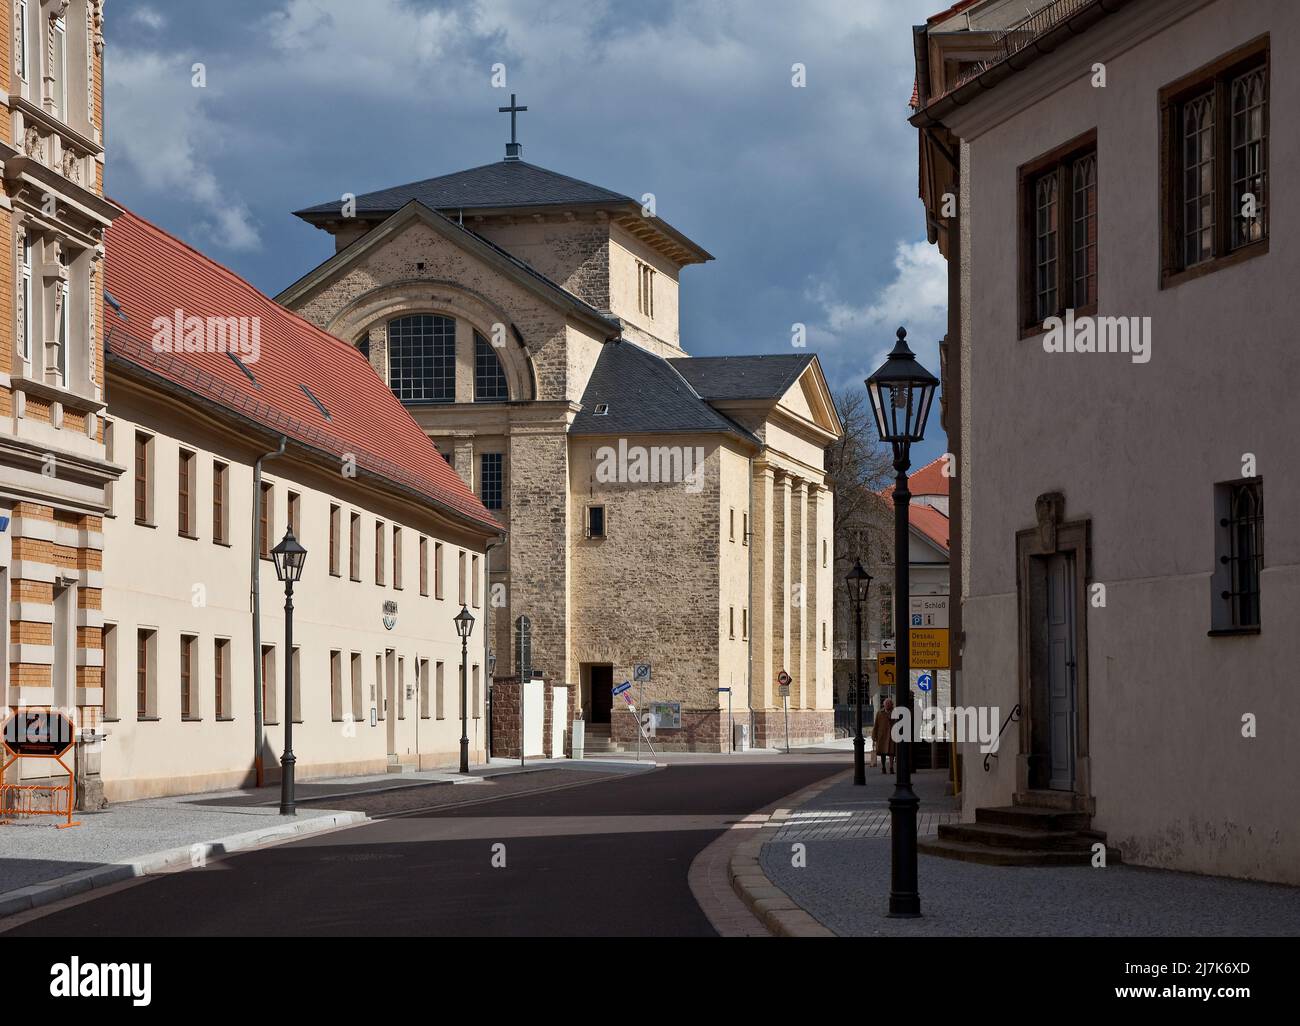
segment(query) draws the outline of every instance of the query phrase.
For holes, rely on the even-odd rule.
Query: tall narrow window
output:
[[[117,640],[118,631],[115,624],[105,623],[102,629],[103,663],[102,671],[104,719],[108,721],[117,721],[119,717],[118,705]],[[7,581],[0,577],[0,585],[7,585]]]
[[[1096,139],[1092,132],[1020,169],[1024,235],[1022,242],[1022,330],[1038,329],[1049,317],[1063,316],[1067,309],[1091,311],[1097,302],[1098,205]]]
[[[258,518],[259,530],[259,551],[262,558],[270,559],[273,545],[271,533],[271,529],[273,498],[273,487],[270,483],[262,482],[260,488],[260,498]]]
[[[293,723],[303,723],[304,715],[301,693],[302,677],[300,666],[301,660],[299,647],[294,645],[291,655],[293,674],[292,688],[293,702]]]
[[[480,719],[481,701],[481,679],[480,666],[476,664],[472,666],[471,674],[472,690],[472,718],[476,719]]]
[[[654,315],[654,286],[655,270],[648,265],[638,260],[637,264],[638,276],[638,311],[651,319]]]
[[[408,402],[453,402],[455,398],[455,320],[444,316],[421,314],[396,319],[388,323],[388,339],[390,386],[400,400]]]
[[[434,569],[435,599],[443,599],[443,544],[439,542],[435,542],[434,549]]]
[[[403,589],[402,564],[402,534],[400,526],[394,525],[392,529],[392,576],[394,589]]]
[[[443,661],[437,661],[435,669],[435,717],[440,720],[445,718],[445,670]]]
[[[352,652],[350,663],[351,707],[351,714],[353,721],[359,723],[365,720],[362,672],[362,653]]]
[[[398,701],[398,719],[401,720],[405,719],[405,661],[404,657],[399,656],[396,661],[397,665],[397,684],[396,688]]]
[[[17,61],[20,78],[24,81],[28,81],[28,0],[19,0],[17,11],[17,50]]]
[[[149,629],[137,629],[136,672],[137,694],[136,710],[137,720],[153,719],[155,707],[155,696],[156,666],[154,662],[155,650],[156,632]]]
[[[263,645],[261,655],[262,687],[261,699],[264,723],[271,724],[279,723],[276,696],[275,663],[275,647],[270,645]]]
[[[331,650],[330,656],[331,717],[335,721],[343,721],[343,711],[342,651],[337,650]]]
[[[1211,581],[1216,595],[1211,629],[1224,630],[1258,629],[1261,623],[1260,580],[1263,567],[1263,521],[1262,480],[1252,479],[1217,485],[1215,502],[1218,515],[1216,534],[1216,569]]]
[[[23,231],[20,240],[21,284],[19,297],[20,308],[16,315],[19,334],[19,346],[22,357],[26,360],[32,360],[33,317],[32,304],[33,293],[32,276],[32,241],[30,232]]]
[[[1163,177],[1162,283],[1166,286],[1266,251],[1268,235],[1269,93],[1269,40],[1265,37],[1160,90],[1161,120],[1165,173]]]
[[[457,602],[463,606],[466,602],[466,555],[465,551],[461,550],[458,555],[458,593]]]
[[[181,716],[183,720],[197,719],[197,704],[193,700],[193,677],[195,646],[196,637],[189,635],[181,635],[180,642],[180,682]]]
[[[58,285],[59,300],[57,316],[56,337],[57,366],[60,377],[60,383],[65,387],[70,386],[70,354],[68,332],[70,309],[70,290],[68,281],[60,281]]]
[[[340,554],[341,512],[339,505],[331,504],[329,508],[329,547],[328,558],[329,574],[336,576],[340,575]]]
[[[178,459],[178,535],[191,538],[196,538],[194,510],[194,475],[195,453],[180,449]]]
[[[134,493],[135,521],[139,524],[150,524],[152,513],[152,483],[151,478],[153,438],[138,431],[135,436],[134,471]]]
[[[350,514],[350,580],[359,582],[361,578],[361,516],[355,512]]]
[[[218,720],[230,719],[229,692],[230,668],[229,664],[230,652],[230,639],[214,639],[213,655],[214,659],[214,698],[213,715]]]
[[[471,557],[471,584],[472,604],[474,608],[480,607],[480,557],[476,554]]]
[[[212,534],[214,543],[225,544],[229,543],[228,530],[228,465],[214,461],[213,468],[212,497]]]
[[[417,664],[417,673],[419,692],[419,717],[425,719],[430,718],[430,707],[428,659],[420,659]]]
[[[429,594],[428,587],[428,546],[426,538],[422,537],[419,540],[419,591],[421,596],[426,596]]]
[[[59,117],[66,122],[68,118],[67,101],[67,58],[66,25],[63,18],[57,18],[51,26],[52,38],[51,52],[52,62],[49,72],[52,79],[51,88],[51,97]]]
[[[385,585],[385,524],[381,521],[377,521],[375,525],[375,584],[381,586]]]
[[[480,489],[482,502],[487,509],[494,510],[503,509],[503,453],[482,453],[480,459]]]
[[[302,539],[301,508],[301,497],[298,493],[290,491],[288,495],[288,526],[297,538]]]

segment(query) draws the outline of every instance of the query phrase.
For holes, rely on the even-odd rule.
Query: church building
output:
[[[490,616],[498,697],[521,676],[545,681],[548,720],[585,719],[588,745],[635,743],[638,721],[610,691],[643,668],[631,695],[651,709],[657,748],[726,751],[740,725],[758,746],[782,743],[787,696],[791,739],[817,741],[832,736],[832,500],[823,451],[843,430],[817,358],[801,350],[757,356],[690,357],[680,338],[678,296],[682,269],[713,259],[703,248],[630,197],[524,162],[514,141],[503,161],[306,208],[298,216],[335,236],[336,253],[276,297],[286,307],[358,347],[468,485],[508,529],[507,541],[490,551]],[[793,681],[784,697],[776,681],[784,670]]]

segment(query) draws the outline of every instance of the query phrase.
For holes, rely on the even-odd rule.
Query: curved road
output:
[[[221,859],[204,868],[155,877],[106,892],[14,927],[6,936],[563,936],[712,936],[716,933],[694,900],[686,878],[692,859],[733,821],[847,767],[844,754],[686,758],[654,771],[585,781],[582,770],[562,775],[572,786],[418,811],[464,789],[419,787],[388,795],[327,803],[390,817],[356,827]]]

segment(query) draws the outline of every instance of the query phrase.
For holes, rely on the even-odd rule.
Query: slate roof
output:
[[[479,530],[499,533],[503,528],[441,456],[421,428],[355,348],[279,305],[234,273],[129,210],[116,219],[106,233],[106,297],[104,309],[108,363],[119,370],[158,378],[209,406],[282,435],[331,461],[352,453],[362,469],[430,500],[431,504]],[[224,352],[161,351],[153,345],[155,318],[173,322],[177,310],[187,317],[256,318],[260,326],[258,358],[246,365],[256,383]],[[303,390],[304,384],[330,414],[326,418]]]
[[[356,196],[357,215],[385,215],[393,213],[413,199],[435,210],[463,210],[560,205],[605,204],[617,205],[635,202],[630,197],[520,160],[504,160],[478,167]],[[334,200],[294,212],[307,221],[341,215],[341,200]]]
[[[675,358],[669,361],[701,397],[707,400],[777,399],[784,395],[814,358],[812,354],[778,354],[772,355]]]
[[[714,432],[729,434],[755,445],[761,444],[755,436],[711,407],[677,370],[677,365],[689,361],[664,359],[621,338],[605,344],[582,397],[582,409],[573,422],[569,433],[576,435],[611,435],[657,433]],[[599,404],[608,404],[608,414],[598,416],[595,411]]]

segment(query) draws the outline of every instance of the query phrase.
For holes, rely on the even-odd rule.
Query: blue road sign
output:
[[[612,694],[615,696],[619,695],[631,689],[632,686],[630,682],[625,681],[621,684],[617,685],[612,688]]]
[[[923,673],[918,676],[917,687],[923,692],[929,692],[933,685],[933,678],[931,674],[927,673]]]

